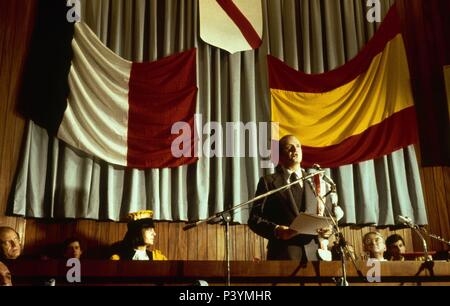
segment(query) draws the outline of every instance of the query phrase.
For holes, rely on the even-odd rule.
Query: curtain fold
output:
[[[270,54],[283,60],[292,67],[310,73],[320,73],[336,68],[355,56],[375,32],[377,25],[368,23],[365,17],[367,9],[362,1],[278,0],[263,0],[264,36],[262,45],[259,49],[232,55],[203,43],[198,37],[198,0],[92,0],[83,2],[82,18],[106,45],[117,54],[130,61],[152,61],[193,47],[197,48],[197,82],[198,86],[197,113],[201,114],[203,123],[218,122],[225,132],[226,122],[269,122],[271,117],[268,85],[266,55]],[[26,131],[22,162],[18,171],[11,204],[15,215],[40,218],[81,218],[120,221],[128,212],[144,209],[152,209],[156,220],[182,221],[204,219],[213,214],[248,200],[254,194],[259,177],[269,172],[260,168],[261,158],[201,157],[196,164],[175,169],[136,170],[117,167],[73,149],[56,139],[49,139],[45,130],[30,122]],[[345,213],[343,224],[364,224],[393,225],[398,214],[408,215],[415,218],[416,223],[426,224],[427,220],[417,161],[413,146],[376,160],[327,170],[338,186],[339,202]],[[245,209],[234,212],[234,222],[246,223],[249,210]],[[261,139],[245,137],[246,152],[261,145]],[[198,131],[203,133],[203,144],[208,146],[212,136],[201,125]],[[383,17],[394,0],[382,0]]]

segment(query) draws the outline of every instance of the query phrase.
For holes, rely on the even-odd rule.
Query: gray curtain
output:
[[[106,45],[122,57],[135,61],[151,61],[194,47],[198,49],[197,67],[198,93],[197,112],[203,115],[203,122],[218,121],[224,126],[226,122],[270,122],[270,102],[268,94],[266,55],[271,54],[281,59],[294,68],[310,73],[319,73],[334,69],[354,57],[374,33],[379,24],[366,21],[366,1],[356,0],[327,1],[313,0],[263,0],[264,28],[263,45],[257,50],[232,55],[202,42],[199,37],[198,0],[90,0],[83,3],[82,17]],[[12,191],[12,214],[41,218],[82,218],[106,220],[121,220],[128,212],[152,208],[156,220],[199,220],[245,201],[254,194],[259,177],[269,171],[260,168],[260,158],[201,158],[197,164],[173,169],[147,170],[126,169],[109,164],[71,148],[54,138],[49,138],[45,131],[30,121],[25,137],[22,162],[18,170],[16,183]],[[377,160],[327,170],[338,186],[339,202],[345,213],[343,224],[362,224],[393,225],[397,215],[408,215],[420,224],[427,224],[426,213],[414,147],[409,147]],[[249,209],[241,209],[234,214],[234,222],[246,223]],[[258,138],[245,139],[247,148],[258,148]],[[394,1],[384,0],[382,6],[384,16]]]

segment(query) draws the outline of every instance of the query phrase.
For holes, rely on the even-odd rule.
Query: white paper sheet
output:
[[[291,222],[290,228],[296,231],[300,234],[313,235],[318,235],[317,230],[323,228],[329,227],[332,222],[331,218],[316,216],[318,215],[312,215],[304,213],[300,213],[292,223]]]

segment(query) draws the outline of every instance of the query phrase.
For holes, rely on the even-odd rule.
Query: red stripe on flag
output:
[[[129,87],[128,149],[127,161],[130,168],[171,168],[193,163],[198,160],[194,155],[194,118],[197,92],[196,81],[196,51],[193,49],[186,52],[171,56],[152,63],[133,63],[131,73]],[[180,135],[171,135],[172,125],[177,122],[187,122],[191,129],[191,157],[175,158],[171,151],[172,142]]]
[[[335,168],[341,166],[379,158],[418,142],[418,137],[415,107],[411,107],[396,113],[379,124],[372,127],[360,134],[349,138],[337,145],[319,148],[302,146],[303,156],[302,166],[308,168],[317,163],[326,168]]]
[[[232,0],[217,0],[217,2],[238,27],[250,46],[254,49],[258,48],[261,45],[262,41],[259,35],[250,22],[246,17],[240,10],[233,2]]]
[[[275,57],[268,55],[269,80],[270,88],[289,91],[316,93],[327,92],[344,85],[355,79],[357,77],[368,70],[375,56],[382,52],[390,41],[396,36],[401,33],[401,28],[398,13],[395,5],[393,5],[380,27],[373,37],[356,57],[337,69],[321,74],[309,74],[293,69]]]

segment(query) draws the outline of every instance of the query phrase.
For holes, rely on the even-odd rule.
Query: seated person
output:
[[[82,254],[83,254],[83,250],[81,244],[80,239],[79,239],[75,237],[72,237],[64,241],[63,246],[63,255],[65,259],[76,258],[76,259],[80,259]]]
[[[12,286],[12,281],[11,274],[8,268],[4,263],[0,262],[0,286]]]
[[[20,238],[18,233],[14,229],[10,227],[2,226],[0,229],[0,242],[1,246],[0,251],[0,260],[12,260],[17,259],[21,255],[22,251],[22,247]]]
[[[384,238],[379,232],[370,232],[366,234],[365,234],[363,238],[363,241],[364,251],[367,252],[369,260],[370,259],[375,259],[381,261],[386,261],[386,260],[383,255],[386,250],[386,246]]]
[[[402,237],[402,236],[395,234],[389,236],[386,240],[386,244],[387,250],[385,254],[385,258],[388,260],[397,261],[404,261],[405,259],[403,255],[401,255],[406,253],[406,249],[404,241]]]
[[[153,246],[156,234],[152,217],[154,212],[150,210],[145,211],[141,211],[129,214],[129,221],[127,225],[128,230],[124,238],[120,244],[118,253],[111,256],[111,260],[168,260],[159,250],[153,250],[149,249]]]
[[[436,252],[436,254],[432,256],[434,260],[450,260],[450,248],[448,248],[448,249]]]

